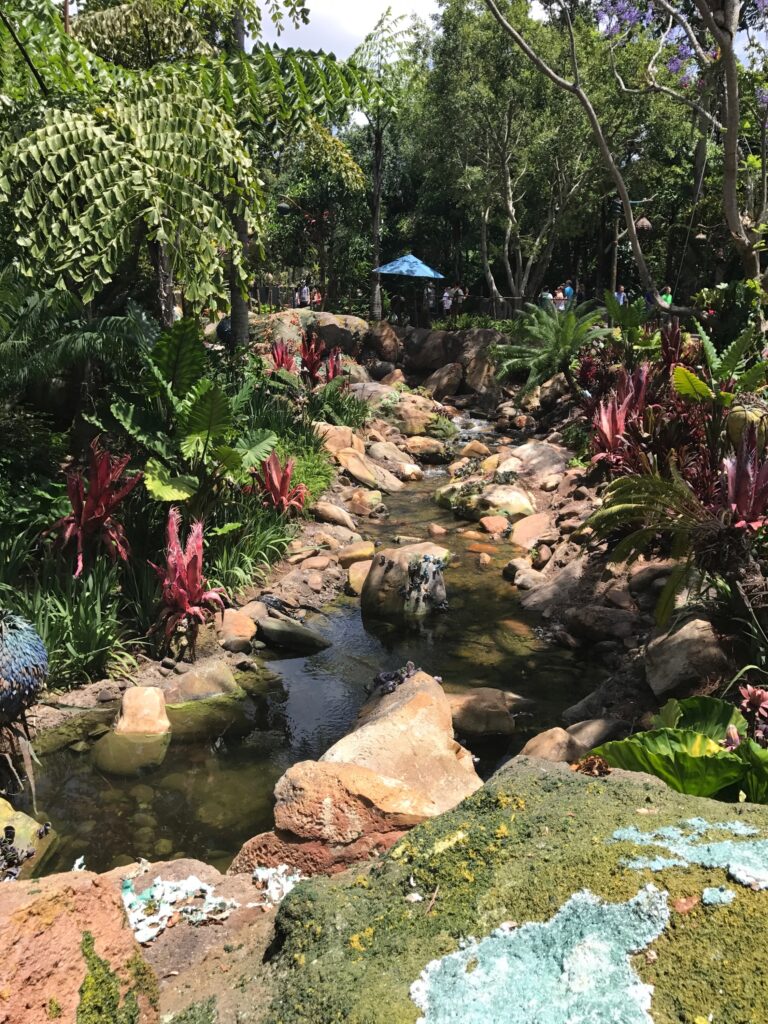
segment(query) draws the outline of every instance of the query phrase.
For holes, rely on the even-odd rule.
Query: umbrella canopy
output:
[[[375,269],[373,273],[388,275],[398,275],[416,278],[445,279],[443,275],[429,267],[413,255],[408,254],[390,263]]]

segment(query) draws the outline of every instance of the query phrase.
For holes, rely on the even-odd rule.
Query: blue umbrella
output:
[[[445,279],[443,275],[429,267],[413,255],[408,254],[390,263],[373,270],[374,274],[395,275],[417,278],[438,279]]]

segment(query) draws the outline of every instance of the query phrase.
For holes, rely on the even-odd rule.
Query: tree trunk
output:
[[[155,240],[149,242],[149,256],[155,273],[156,295],[156,314],[163,327],[168,328],[172,326],[174,321],[174,309],[173,276],[165,246]]]
[[[373,163],[372,170],[373,184],[372,207],[372,255],[375,268],[380,266],[381,254],[381,213],[383,182],[383,130],[378,119],[372,127],[373,143]],[[373,322],[379,322],[382,318],[381,276],[375,273],[372,286],[371,301],[371,317]]]
[[[481,231],[480,240],[481,256],[485,278],[489,289],[492,304],[493,316],[497,316],[497,312],[503,305],[503,298],[499,292],[489,260],[488,247],[488,222],[490,215],[490,210],[485,208],[481,220]]]

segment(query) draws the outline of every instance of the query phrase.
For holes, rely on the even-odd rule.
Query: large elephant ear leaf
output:
[[[150,459],[146,465],[144,479],[144,483],[149,494],[158,501],[183,501],[194,496],[199,488],[199,482],[196,477],[187,475],[179,476],[174,476],[168,468],[158,460]]]
[[[193,319],[178,321],[158,339],[151,352],[152,361],[170,387],[174,395],[180,398],[186,395],[203,375],[206,367],[206,352],[198,325]]]
[[[183,455],[190,459],[199,458],[207,451],[225,439],[232,426],[232,413],[230,400],[222,389],[215,385],[200,390],[188,407],[181,424],[181,436],[180,447]]]
[[[698,796],[711,797],[742,779],[745,773],[744,761],[720,747],[713,739],[692,730],[664,728],[604,744],[592,752],[603,757],[612,767],[655,775],[677,792]]]
[[[737,707],[727,701],[705,696],[698,696],[679,700],[671,699],[654,718],[654,725],[660,728],[673,727],[684,730],[690,730],[703,735],[718,743],[725,739],[728,726],[734,725],[741,736],[747,736],[747,722]]]

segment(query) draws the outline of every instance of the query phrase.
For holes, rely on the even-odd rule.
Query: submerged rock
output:
[[[40,873],[58,841],[56,832],[52,829],[42,829],[40,823],[30,816],[21,811],[16,810],[7,800],[0,798],[0,837],[6,834],[6,829],[16,830],[12,845],[24,859],[15,878],[20,879],[28,878]],[[0,869],[0,893],[3,889],[4,875]],[[33,857],[25,857],[28,851],[33,851]],[[0,865],[4,861],[0,855]]]
[[[314,653],[330,647],[330,642],[316,631],[289,619],[266,618],[259,622],[259,633],[268,644],[302,653]]]
[[[479,687],[467,693],[447,694],[455,730],[460,736],[511,735],[515,732],[515,714],[533,706],[534,702],[511,692],[489,687]]]
[[[169,730],[163,734],[120,734],[116,732],[109,732],[96,741],[91,751],[92,762],[98,770],[117,776],[130,776],[137,775],[146,770],[157,768],[163,763],[170,745],[171,735],[169,721]]]

